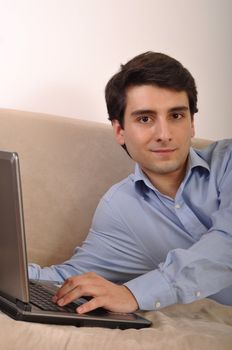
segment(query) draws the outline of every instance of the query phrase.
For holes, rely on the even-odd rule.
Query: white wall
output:
[[[165,52],[180,60],[195,76],[199,91],[199,114],[196,118],[197,136],[215,139],[232,136],[232,115],[231,110],[232,72],[231,68],[232,56],[231,24],[232,8],[232,0],[29,0],[0,0],[0,107],[43,112],[106,122],[107,116],[104,99],[104,88],[107,81],[119,69],[119,64],[142,52],[149,50]]]

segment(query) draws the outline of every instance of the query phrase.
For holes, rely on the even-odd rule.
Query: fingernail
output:
[[[77,308],[77,312],[80,313],[82,313],[84,310],[85,309],[81,306]]]
[[[60,299],[59,299],[57,303],[59,304],[57,305],[63,306],[64,304],[64,299],[62,298]]]
[[[57,296],[54,295],[52,298],[52,300],[55,304],[56,303],[58,299]]]

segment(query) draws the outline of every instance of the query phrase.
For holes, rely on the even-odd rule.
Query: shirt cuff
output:
[[[30,263],[28,265],[28,275],[29,279],[38,280],[39,278],[39,274],[38,272],[40,268],[39,265]]]
[[[172,287],[167,281],[159,270],[153,270],[128,282],[124,284],[132,293],[136,299],[138,303],[140,310],[157,310],[166,306],[177,303],[177,297],[175,291]]]
[[[28,273],[29,279],[37,280],[54,281],[63,283],[64,282],[64,278],[60,274],[56,272],[56,267],[55,265],[53,266],[41,268],[38,264],[30,263],[28,265]]]

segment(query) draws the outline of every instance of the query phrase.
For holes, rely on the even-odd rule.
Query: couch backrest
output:
[[[91,223],[91,219],[98,202],[103,193],[114,183],[128,175],[133,170],[133,165],[126,153],[118,146],[114,140],[111,128],[105,124],[74,119],[8,110],[0,110],[0,149],[19,152],[20,161],[25,221],[29,261],[46,264],[62,261],[71,255],[76,245],[80,244],[88,232]]]
[[[123,149],[115,142],[110,125],[42,114],[0,109],[0,150],[17,151],[20,159],[24,209],[28,254],[28,260],[44,265],[61,262],[70,257],[76,245],[80,244],[88,232],[93,214],[100,198],[110,186],[127,176],[133,170],[134,165]]]

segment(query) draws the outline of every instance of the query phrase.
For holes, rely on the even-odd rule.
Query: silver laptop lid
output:
[[[0,151],[0,293],[9,298],[18,299],[26,303],[30,302],[29,301],[27,265],[26,249],[24,225],[22,199],[20,175],[19,160],[17,153],[11,152]]]

